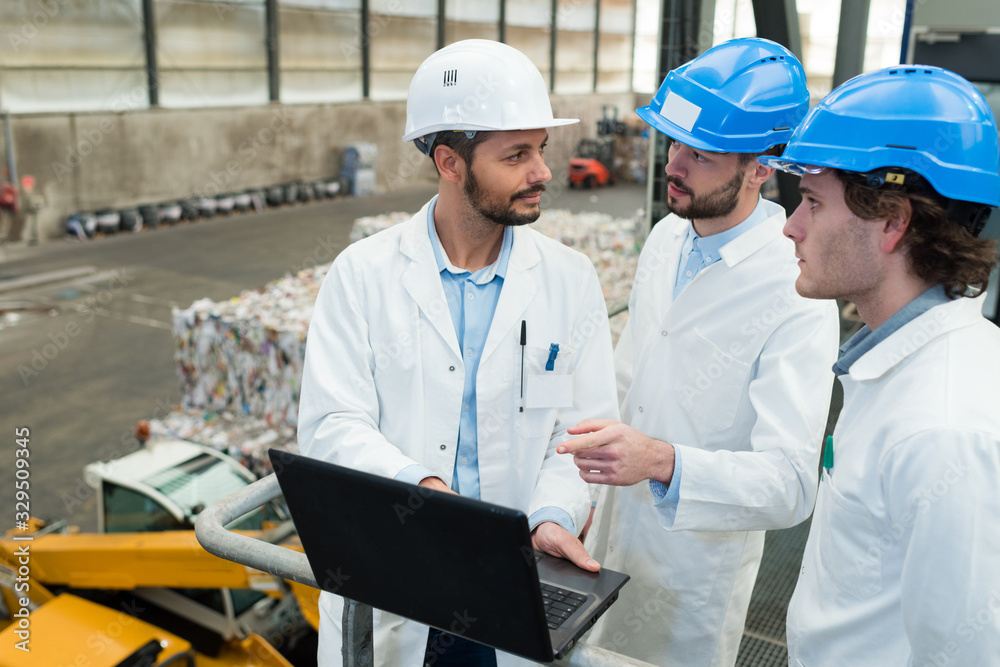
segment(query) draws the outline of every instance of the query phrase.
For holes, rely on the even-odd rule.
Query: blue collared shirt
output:
[[[507,270],[513,243],[513,230],[509,227],[505,228],[503,241],[498,258],[493,264],[473,272],[456,267],[450,261],[442,246],[434,224],[435,198],[428,209],[428,233],[455,329],[458,342],[464,358],[465,376],[456,457],[452,480],[452,490],[465,496],[479,499],[481,495],[478,457],[476,377],[483,349],[493,319]],[[553,521],[573,533],[575,524],[569,514],[559,508],[547,507],[534,512],[529,519],[529,526],[533,528],[543,521]],[[395,479],[416,484],[424,478],[437,475],[420,465],[411,465],[399,472]]]
[[[866,324],[840,348],[840,358],[833,366],[833,372],[838,376],[847,374],[854,363],[893,333],[920,315],[934,307],[950,301],[943,286],[936,285],[923,293],[907,304],[873,331]]]
[[[706,237],[699,237],[690,222],[681,251],[673,294],[675,300],[684,288],[703,270],[721,259],[720,251],[722,247],[766,220],[769,216],[762,203],[764,198],[759,197],[757,205],[746,219],[724,232]],[[656,506],[664,511],[672,522],[676,512],[682,473],[682,457],[679,449],[674,447],[675,456],[674,471],[669,486],[655,480],[649,480],[649,486]]]

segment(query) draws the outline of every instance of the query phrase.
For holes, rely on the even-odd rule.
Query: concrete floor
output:
[[[0,249],[0,314],[13,314],[19,321],[0,330],[0,377],[5,387],[0,429],[13,447],[15,428],[30,428],[31,514],[48,519],[62,518],[86,531],[96,529],[96,498],[81,475],[84,464],[116,457],[126,451],[136,420],[161,416],[180,400],[179,383],[174,364],[170,307],[185,307],[197,299],[224,300],[306,266],[330,261],[349,241],[350,226],[356,217],[394,211],[415,211],[435,192],[434,187],[418,187],[363,199],[347,198],[98,239],[86,243],[55,241],[34,247],[12,246]],[[770,534],[740,656],[739,665],[784,665],[787,661],[784,651],[784,613],[795,579],[807,529],[802,526]],[[566,208],[576,212],[597,211],[630,218],[645,200],[645,187],[623,184],[613,188],[584,191],[551,186],[545,208]],[[2,507],[14,508],[13,487],[4,485],[0,492]],[[59,279],[54,282],[28,287],[31,278]],[[13,466],[12,448],[2,448],[12,458],[0,466]]]

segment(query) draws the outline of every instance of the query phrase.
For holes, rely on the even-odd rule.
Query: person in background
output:
[[[556,455],[556,446],[568,437],[565,429],[588,415],[617,417],[613,358],[607,312],[595,269],[587,257],[527,227],[540,216],[540,199],[551,174],[543,159],[549,128],[577,121],[554,118],[541,74],[524,54],[497,41],[467,40],[450,45],[427,58],[415,73],[408,93],[405,137],[432,159],[439,176],[439,193],[410,220],[349,246],[337,257],[322,285],[309,329],[299,410],[298,441],[303,454],[387,477],[519,509],[528,516],[534,548],[569,559],[586,570],[599,570],[578,539],[590,512],[590,494],[569,458]],[[384,612],[374,611],[374,664],[392,667],[506,665],[524,664],[524,660]],[[343,599],[325,592],[320,597],[320,665],[340,664]],[[400,567],[407,567],[408,554],[400,553]]]
[[[993,112],[976,88],[957,74],[935,67],[905,65],[861,75],[838,87],[810,112],[780,158],[761,158],[767,164],[801,175],[802,203],[784,226],[800,260],[796,291],[812,299],[845,299],[854,302],[865,326],[843,346],[834,370],[844,389],[844,405],[833,434],[798,581],[788,610],[787,631],[791,666],[858,665],[980,666],[997,664],[1000,654],[1000,493],[1000,330],[982,316],[982,295],[996,261],[995,242],[977,237],[1000,198],[1000,141]]]
[[[37,218],[40,210],[44,204],[44,199],[40,193],[35,192],[35,180],[33,176],[27,175],[21,178],[22,189],[23,193],[23,204],[25,213],[24,224],[25,231],[24,236],[28,245],[36,245],[39,239],[38,234],[38,223]]]
[[[632,579],[586,641],[658,665],[685,667],[730,667],[735,663],[767,530],[792,527],[810,516],[816,493],[820,449],[828,416],[839,331],[836,306],[799,297],[794,287],[797,270],[793,244],[781,234],[786,217],[783,208],[760,197],[760,188],[775,170],[757,162],[759,154],[778,155],[809,105],[803,67],[787,49],[764,39],[737,39],[718,45],[668,75],[650,105],[637,110],[641,118],[671,139],[666,168],[668,216],[654,226],[642,251],[629,302],[629,319],[615,352],[622,423],[594,418],[567,429],[578,437],[559,446],[559,452],[571,453],[583,479],[603,486],[586,546],[607,567],[628,573]]]
[[[19,209],[19,193],[15,184],[6,180],[9,176],[9,170],[5,168],[3,173],[5,181],[0,185],[0,244],[6,243],[9,239],[13,227],[14,219]]]

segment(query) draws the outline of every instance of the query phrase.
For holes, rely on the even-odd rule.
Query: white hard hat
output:
[[[577,123],[580,119],[557,119],[553,117],[547,88],[540,72],[528,57],[513,47],[491,40],[471,39],[454,43],[432,54],[420,65],[411,82],[407,99],[407,119],[403,141],[411,141],[445,130],[469,132],[538,129]]]

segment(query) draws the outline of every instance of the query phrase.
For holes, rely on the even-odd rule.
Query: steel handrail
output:
[[[213,555],[315,588],[319,587],[305,554],[276,545],[277,537],[288,532],[288,526],[281,526],[260,539],[256,539],[226,530],[225,525],[282,495],[276,476],[271,474],[212,504],[200,513],[195,525],[196,537],[204,549]],[[371,606],[353,601],[345,605],[343,628],[344,667],[363,667],[372,665],[372,611]],[[579,644],[568,656],[554,663],[562,667],[654,667],[649,664],[588,644]]]

